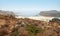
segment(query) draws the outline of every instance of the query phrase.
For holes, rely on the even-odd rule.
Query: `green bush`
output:
[[[37,33],[45,31],[36,27],[37,26],[27,24],[26,29],[29,33],[30,35],[31,36],[36,36],[37,34]]]

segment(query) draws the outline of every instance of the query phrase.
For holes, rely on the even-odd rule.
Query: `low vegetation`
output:
[[[36,36],[37,34],[37,33],[41,32],[41,33],[45,30],[40,29],[35,26],[30,24],[31,25],[27,24],[26,29],[29,33],[30,36]]]
[[[60,22],[58,19],[57,21],[54,19],[54,21],[52,20],[50,22],[40,21],[40,20],[33,20],[33,19],[28,19],[28,18],[22,19],[22,18],[21,19],[16,19],[14,16],[11,15],[11,16],[2,16],[2,15],[0,15],[0,36],[60,36],[60,25],[59,25],[60,23],[57,23],[57,22]],[[5,23],[2,25],[2,23]],[[2,18],[3,18],[3,19]],[[3,21],[2,21],[3,20]],[[53,25],[53,26],[52,26]]]

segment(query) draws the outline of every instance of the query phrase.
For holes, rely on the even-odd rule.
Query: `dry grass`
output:
[[[18,19],[12,16],[2,16],[2,15],[0,15],[0,36],[30,36],[32,34],[33,35],[33,33],[35,33],[36,30],[38,30],[38,28],[44,30],[44,32],[42,33],[42,32],[37,33],[35,36],[60,36],[60,27],[59,27],[60,25],[59,25],[60,23],[57,23],[57,22],[44,22],[45,21],[33,20],[33,19],[28,19],[28,18],[23,19],[21,18],[21,19]],[[31,24],[31,26],[30,27],[28,26],[29,28],[27,29],[32,30],[33,33],[29,34],[30,31],[26,30],[27,25],[26,24],[29,24],[30,25]],[[30,27],[35,27],[30,29]],[[35,28],[37,28],[35,29]],[[41,30],[40,31],[41,31]]]

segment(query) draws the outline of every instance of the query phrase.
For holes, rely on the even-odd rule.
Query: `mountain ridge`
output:
[[[51,10],[49,11],[41,11],[39,14],[39,15],[44,16],[55,17],[60,17],[60,11],[55,10]]]

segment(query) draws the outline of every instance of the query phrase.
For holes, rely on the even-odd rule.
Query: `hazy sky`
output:
[[[48,10],[59,10],[60,12],[60,0],[0,0],[0,10],[1,10],[14,11],[15,13],[25,15],[33,15],[37,14],[41,11]]]

